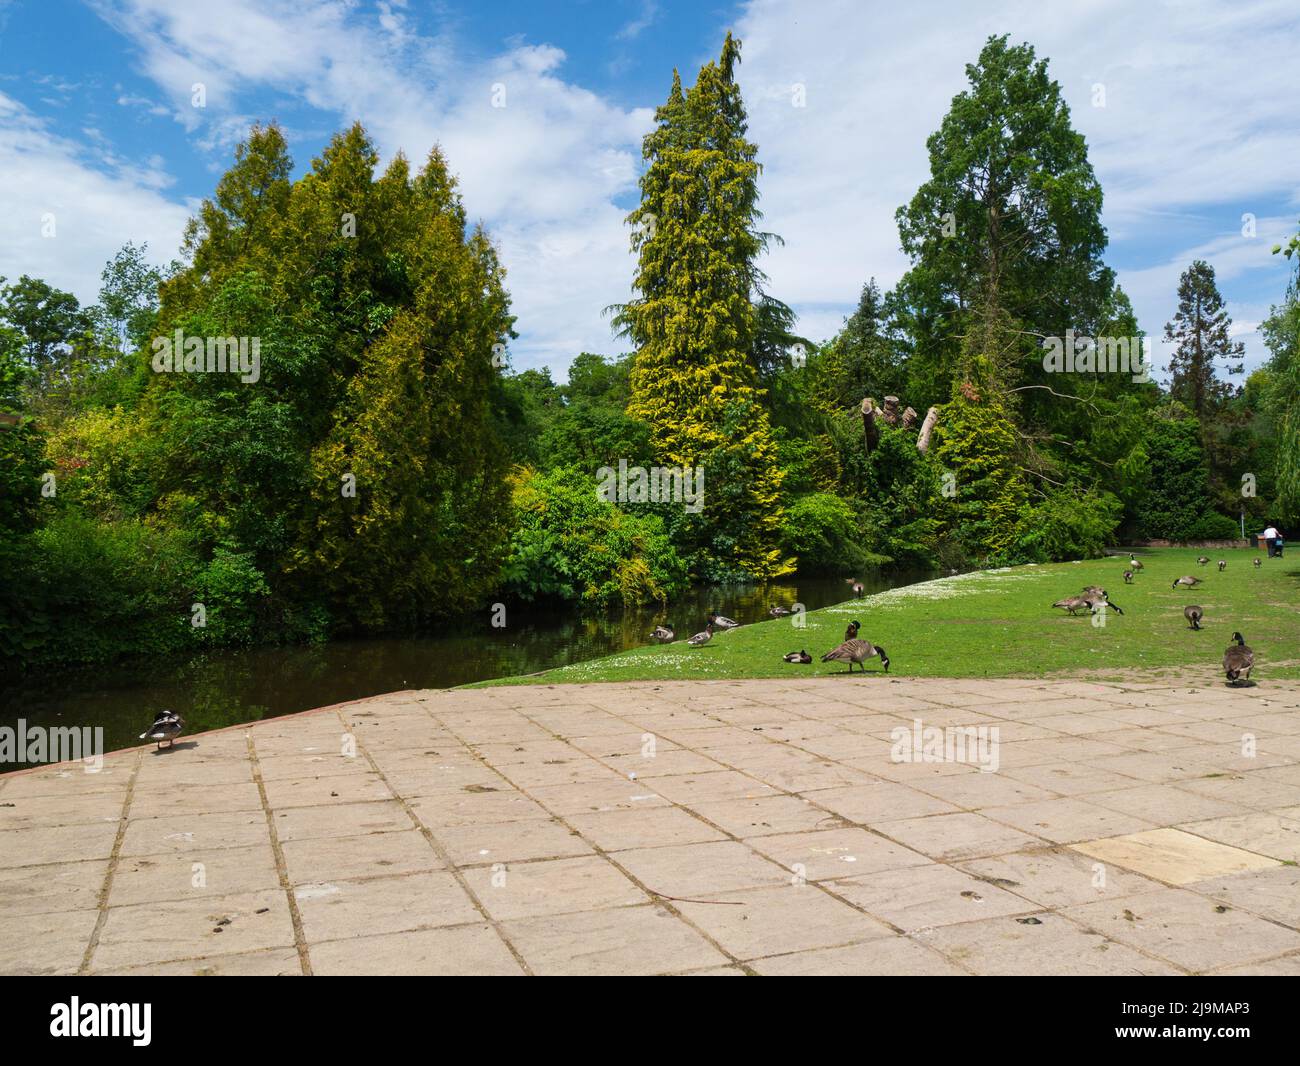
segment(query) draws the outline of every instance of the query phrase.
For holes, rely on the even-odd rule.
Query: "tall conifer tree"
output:
[[[684,93],[678,73],[642,149],[648,166],[641,181],[642,203],[628,218],[636,228],[632,243],[639,256],[634,299],[620,309],[616,321],[637,348],[628,413],[650,424],[656,458],[671,465],[703,466],[706,474],[704,511],[692,534],[715,572],[742,571],[757,577],[775,576],[792,568],[776,548],[781,470],[753,362],[762,276],[755,263],[770,236],[759,231],[756,146],[746,138],[746,116],[735,74],[741,46],[728,34],[719,61],[703,66],[694,86]]]

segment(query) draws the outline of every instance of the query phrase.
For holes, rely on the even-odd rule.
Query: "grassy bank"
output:
[[[1214,678],[1233,630],[1240,630],[1256,652],[1256,679],[1300,678],[1300,559],[1266,560],[1258,570],[1251,563],[1263,553],[1250,550],[1150,549],[1137,553],[1145,567],[1128,586],[1122,580],[1128,557],[977,572],[904,587],[806,614],[802,630],[789,619],[778,619],[717,634],[709,645],[695,650],[684,643],[646,647],[525,677],[501,679],[490,684],[566,683],[705,678],[792,677],[844,673],[843,663],[820,663],[820,656],[841,641],[849,619],[861,620],[861,636],[888,649],[891,675],[954,677],[1078,675],[1120,680],[1136,671],[1204,682]],[[1073,618],[1049,605],[1092,584],[1103,586],[1125,614],[1107,613],[1103,627],[1085,613]],[[1188,603],[1204,607],[1203,631],[1190,631],[1182,613]],[[782,655],[804,648],[815,657],[811,667],[784,663]],[[1204,583],[1192,589],[1171,589],[1171,583],[1182,574],[1200,577]],[[683,637],[703,627],[703,620],[682,620],[677,632]],[[1195,563],[1202,553],[1215,560],[1203,568]],[[1219,558],[1229,563],[1223,574],[1216,571]],[[878,658],[867,669],[880,673]]]

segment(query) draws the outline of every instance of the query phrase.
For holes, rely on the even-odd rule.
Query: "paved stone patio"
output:
[[[1300,685],[1271,682],[1237,690],[1136,683],[904,680],[875,676],[767,681],[639,683],[404,692],[182,739],[173,752],[142,748],[107,755],[98,774],[73,763],[0,777],[0,973],[445,974],[1300,974]],[[997,727],[996,772],[967,761],[896,761],[891,729]]]

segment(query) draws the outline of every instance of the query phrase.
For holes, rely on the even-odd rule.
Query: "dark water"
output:
[[[496,677],[522,675],[615,653],[651,642],[647,636],[657,623],[673,622],[679,639],[702,629],[710,608],[746,624],[767,619],[770,606],[801,603],[810,611],[849,599],[852,594],[844,579],[815,577],[763,586],[696,587],[662,609],[654,607],[580,616],[572,607],[541,609],[507,605],[506,627],[493,629],[487,609],[427,635],[340,641],[314,646],[279,646],[218,651],[185,658],[143,661],[36,675],[0,691],[0,726],[14,726],[21,717],[30,726],[103,727],[105,751],[132,746],[159,709],[175,709],[186,719],[186,732],[197,732],[403,689],[451,687]],[[916,582],[931,575],[917,574],[862,579],[869,593]],[[20,767],[9,763],[0,772]]]

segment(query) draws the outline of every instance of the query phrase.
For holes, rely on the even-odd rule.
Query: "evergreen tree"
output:
[[[897,215],[902,246],[913,262],[898,289],[903,320],[913,344],[911,403],[915,406],[941,401],[960,372],[958,366],[963,350],[991,359],[999,381],[1039,381],[1043,373],[1035,336],[1062,336],[1067,328],[1091,335],[1104,309],[1114,277],[1099,259],[1107,241],[1101,221],[1102,193],[1091,166],[1083,137],[1074,129],[1060,89],[1030,45],[1009,46],[1006,36],[989,38],[976,63],[966,66],[970,87],[956,96],[940,127],[929,139],[930,177]]]
[[[1244,343],[1231,340],[1230,331],[1231,321],[1217,287],[1213,268],[1204,260],[1197,260],[1181,275],[1178,289],[1179,303],[1175,316],[1165,327],[1165,340],[1176,345],[1168,368],[1172,372],[1171,395],[1191,408],[1204,427],[1232,392],[1231,386],[1216,376],[1216,367],[1223,362],[1229,374],[1240,374],[1243,369]]]
[[[642,203],[628,218],[637,228],[632,244],[639,256],[634,285],[638,295],[619,310],[616,322],[636,347],[628,415],[650,424],[655,458],[670,465],[704,466],[706,476],[704,512],[689,531],[714,575],[739,571],[766,578],[791,569],[777,547],[780,512],[778,497],[782,477],[755,367],[755,353],[760,334],[761,275],[755,262],[770,237],[758,230],[756,146],[746,138],[745,112],[734,74],[741,46],[728,34],[719,61],[704,66],[691,90],[684,93],[676,71],[668,101],[656,111],[657,127],[646,137],[643,150],[648,167],[641,181]]]

